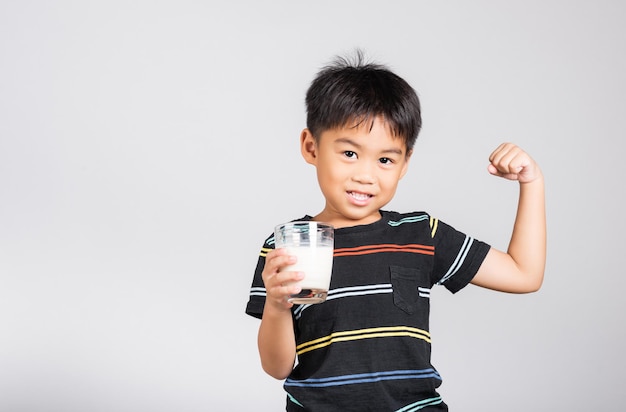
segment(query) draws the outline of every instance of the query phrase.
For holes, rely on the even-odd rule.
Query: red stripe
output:
[[[335,249],[334,256],[348,256],[370,254],[377,253],[392,252],[416,253],[430,255],[434,255],[434,246],[414,244],[403,245],[393,244],[380,244],[378,245],[369,245],[351,248],[345,248]]]

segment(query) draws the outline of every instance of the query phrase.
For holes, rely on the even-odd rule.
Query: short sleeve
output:
[[[431,219],[431,232],[433,237],[435,249],[435,258],[433,272],[433,282],[444,286],[454,294],[469,284],[477,272],[485,258],[490,248],[488,244],[473,238],[436,219]]]
[[[251,286],[249,294],[249,299],[245,311],[249,315],[260,319],[262,317],[266,296],[266,291],[262,277],[262,273],[265,263],[265,258],[268,252],[275,248],[273,235],[265,240],[259,255]]]

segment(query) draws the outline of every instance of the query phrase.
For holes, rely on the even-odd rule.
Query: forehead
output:
[[[382,129],[391,136],[394,135],[392,126],[383,116],[379,115],[375,116],[371,116],[355,117],[351,118],[342,126],[337,129],[348,129],[353,130],[357,132],[363,133],[367,133],[371,132],[375,128]]]
[[[327,136],[328,141],[351,143],[357,145],[364,145],[371,147],[376,146],[386,150],[391,149],[399,149],[403,152],[407,151],[406,140],[401,136],[394,134],[393,129],[389,123],[383,118],[379,117],[360,119],[353,119],[342,126],[324,132],[320,135]]]

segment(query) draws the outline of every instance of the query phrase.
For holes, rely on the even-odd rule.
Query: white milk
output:
[[[294,265],[290,265],[283,268],[284,271],[300,271],[304,273],[305,277],[299,283],[303,289],[311,289],[324,291],[328,291],[331,277],[333,258],[333,246],[317,246],[295,247],[288,246],[286,249],[290,255],[297,255],[297,261]]]

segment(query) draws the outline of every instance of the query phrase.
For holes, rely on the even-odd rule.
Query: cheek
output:
[[[336,184],[340,179],[337,174],[337,171],[330,168],[326,167],[322,169],[321,168],[322,172],[319,168],[317,175],[320,185],[327,185],[325,186]]]
[[[346,178],[347,169],[337,162],[325,162],[318,167],[318,177],[326,181],[333,182],[341,181]]]
[[[386,176],[380,181],[381,186],[384,186],[386,189],[395,191],[396,187],[397,188],[401,175],[396,174],[398,173],[394,173]]]

